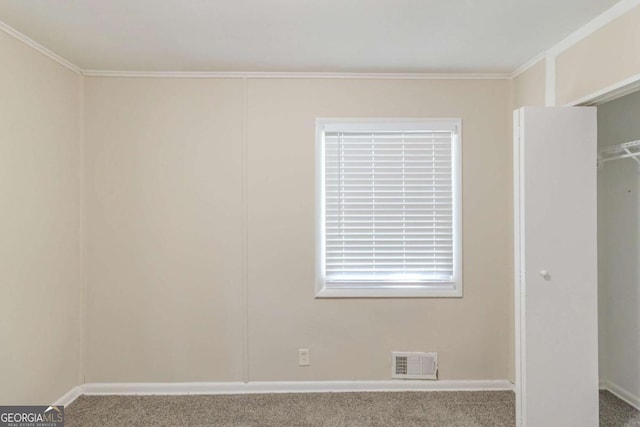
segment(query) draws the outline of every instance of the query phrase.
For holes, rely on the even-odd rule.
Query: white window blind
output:
[[[455,123],[425,123],[415,124],[339,124],[322,128],[322,207],[322,279],[324,286],[331,288],[383,288],[401,287],[433,289],[443,285],[449,289],[455,289],[458,263],[456,204],[457,167],[455,146],[457,135]]]

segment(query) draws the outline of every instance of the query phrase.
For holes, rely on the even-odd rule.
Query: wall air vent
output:
[[[437,379],[438,359],[438,353],[402,352],[392,352],[392,378],[399,379]]]

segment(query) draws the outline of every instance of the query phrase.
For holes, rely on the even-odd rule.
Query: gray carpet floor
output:
[[[600,427],[640,427],[640,412],[628,404],[607,391],[600,391]]]
[[[326,393],[292,394],[216,395],[170,396],[82,396],[65,409],[65,427],[98,427],[127,426],[136,427],[159,426],[280,426],[431,426],[490,427],[515,426],[515,405],[513,392],[493,392],[412,392],[390,393]],[[601,392],[601,427],[630,427],[640,426],[640,413],[608,392]]]

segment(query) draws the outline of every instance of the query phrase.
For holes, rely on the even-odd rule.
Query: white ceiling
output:
[[[112,0],[0,0],[0,20],[85,70],[174,71],[224,71],[462,73],[509,73],[615,4],[618,0]]]

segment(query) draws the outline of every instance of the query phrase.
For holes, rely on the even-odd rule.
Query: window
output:
[[[457,119],[411,120],[343,120],[317,119],[317,276],[316,297],[453,297],[462,295],[461,270],[461,247],[460,194],[461,160],[460,137],[461,121]]]

